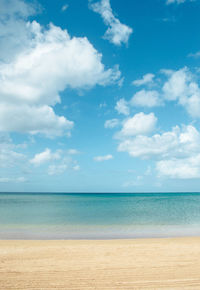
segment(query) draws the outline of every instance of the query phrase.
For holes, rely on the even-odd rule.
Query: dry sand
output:
[[[125,289],[200,289],[200,238],[177,238],[175,239],[146,239],[124,240],[107,240],[97,241],[93,240],[85,241],[81,240],[71,241],[0,241],[0,289],[68,289]]]

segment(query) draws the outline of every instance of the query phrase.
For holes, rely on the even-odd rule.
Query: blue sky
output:
[[[114,192],[199,191],[200,185],[200,21],[200,2],[185,0],[124,1],[114,0],[70,0],[48,1],[3,0],[0,4],[0,183],[0,191]]]

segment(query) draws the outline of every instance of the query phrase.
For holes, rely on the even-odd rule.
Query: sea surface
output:
[[[120,193],[113,194],[87,193],[74,194],[64,193],[0,193],[0,239],[105,239],[128,238],[163,237],[186,236],[200,236],[200,193],[144,193],[140,194]]]

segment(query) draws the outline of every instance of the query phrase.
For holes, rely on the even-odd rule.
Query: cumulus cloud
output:
[[[113,156],[110,154],[103,156],[97,156],[93,158],[95,161],[100,162],[109,160],[113,159]]]
[[[63,116],[57,116],[52,107],[57,103],[61,103],[60,93],[68,88],[75,89],[88,89],[96,85],[100,85],[104,86],[119,80],[120,74],[118,67],[111,69],[106,69],[102,62],[102,56],[92,45],[86,37],[71,37],[66,30],[63,30],[59,27],[50,24],[48,28],[45,28],[35,21],[29,23],[27,18],[36,12],[35,8],[20,0],[15,1],[14,0],[1,2],[2,9],[0,19],[1,25],[5,20],[8,25],[12,22],[11,29],[13,30],[11,47],[14,44],[14,39],[19,39],[25,45],[19,46],[15,53],[10,51],[8,57],[4,57],[0,64],[0,130],[35,134],[40,133],[50,136],[68,134],[73,126],[73,122],[68,120]],[[23,22],[24,28],[22,32],[24,39],[16,33],[14,22],[19,23]],[[6,38],[9,33],[7,33],[4,38],[4,43],[10,42]],[[4,30],[0,27],[0,33]],[[10,8],[10,3],[14,4]]]
[[[54,136],[59,136],[72,129],[74,124],[73,122],[68,120],[62,116],[58,116],[55,114],[53,109],[49,106],[44,105],[40,106],[35,106],[23,105],[19,106],[16,104],[12,104],[0,103],[0,131],[5,132],[15,132],[35,134],[42,133],[49,137]]]
[[[124,112],[129,112],[131,106],[138,107],[145,107],[149,108],[163,105],[167,102],[177,102],[181,106],[183,106],[191,117],[196,118],[200,118],[200,88],[198,82],[198,75],[192,72],[186,67],[176,70],[165,69],[159,70],[163,77],[157,76],[157,85],[156,89],[152,90],[143,89],[136,92],[133,96],[131,100],[127,101],[124,98],[119,104],[119,108],[124,106],[127,110]]]
[[[183,179],[187,179],[200,178],[200,154],[196,155],[189,158],[181,159],[164,160],[157,162],[156,168],[160,176],[164,176],[172,178]]]
[[[33,15],[41,11],[41,7],[36,2],[30,2],[28,3],[22,0],[1,0],[0,3],[0,50],[1,52],[0,57],[0,61],[11,61],[16,55],[16,54],[27,46],[29,42],[30,32],[27,28],[27,21],[28,17]]]
[[[139,135],[143,135],[148,134],[154,130],[156,125],[157,119],[154,113],[146,114],[145,114],[142,112],[139,113],[134,115],[133,117],[126,119],[125,120],[123,123],[121,131],[120,131],[116,134],[116,138],[125,138],[134,136]]]
[[[131,100],[130,99],[130,103],[132,106],[153,107],[161,105],[161,101],[159,97],[159,93],[157,91],[153,90],[144,90],[144,89],[135,93]]]
[[[59,160],[61,157],[61,152],[62,151],[58,150],[54,153],[48,148],[46,148],[45,151],[42,152],[35,155],[33,159],[30,160],[30,164],[31,163],[37,166],[38,166],[42,164],[50,161]]]
[[[174,157],[179,158],[188,157],[192,155],[190,154],[195,154],[200,151],[200,134],[194,126],[188,125],[181,128],[178,126],[174,127],[171,131],[165,132],[162,134],[156,134],[150,137],[143,135],[136,136],[135,138],[129,139],[128,138],[120,143],[118,149],[120,151],[124,151],[128,152],[131,156],[135,157],[150,158],[154,157],[159,158],[165,158]]]
[[[152,84],[153,82],[153,78],[154,80],[155,75],[151,73],[147,73],[149,74],[145,74],[142,78],[142,79],[135,80],[131,83],[136,86],[140,86],[148,84]]]
[[[98,2],[94,3],[90,0],[90,4],[89,7],[95,12],[101,15],[105,24],[109,27],[108,28],[105,33],[104,38],[109,40],[112,43],[119,46],[123,43],[128,43],[129,38],[133,31],[130,27],[126,25],[121,23],[114,15],[110,4],[110,0],[102,0]]]
[[[79,151],[75,149],[63,150],[58,149],[54,153],[51,149],[47,148],[42,152],[38,153],[30,160],[30,163],[37,167],[46,164],[48,165],[47,170],[47,174],[52,176],[56,175],[60,175],[64,173],[68,170],[72,170],[77,171],[81,168],[80,167],[76,160],[74,160],[71,156],[79,154]]]
[[[184,68],[177,71],[172,72],[169,76],[170,76],[168,80],[164,83],[163,88],[164,95],[165,99],[172,101],[173,101],[186,96],[187,94],[187,90],[189,81],[191,80],[191,76],[186,68]]]
[[[104,124],[105,129],[106,128],[110,128],[111,129],[117,127],[119,124],[119,120],[115,118],[114,119],[106,120]]]
[[[118,147],[118,151],[127,152],[131,156],[136,158],[137,157],[144,159],[156,159],[156,169],[160,177],[161,176],[165,176],[171,178],[183,179],[200,178],[200,133],[192,124],[187,126],[182,126],[181,129],[178,125],[171,130],[162,134],[156,134],[150,137],[143,135],[139,135],[133,138],[127,138],[121,141]]]
[[[168,80],[167,80],[163,86],[163,88],[164,98],[170,101],[176,101],[186,109],[191,116],[195,118],[199,118],[200,116],[200,90],[199,86],[195,80],[195,78],[189,70],[188,68],[184,68],[177,71],[171,73]]]
[[[117,102],[115,108],[119,114],[129,115],[130,111],[129,109],[128,102],[123,98],[118,101]]]
[[[32,47],[26,51],[18,55],[14,62],[7,64],[1,64],[0,68],[1,82],[1,98],[5,97],[12,102],[24,102],[30,104],[46,104],[53,105],[60,101],[59,93],[68,87],[74,89],[89,88],[98,84],[103,85],[110,83],[118,78],[120,74],[117,69],[108,69],[107,71],[101,61],[102,57],[90,43],[87,38],[70,37],[67,31],[50,24],[49,29],[45,30],[36,21],[29,23],[30,29],[33,33],[34,37],[32,40]]]

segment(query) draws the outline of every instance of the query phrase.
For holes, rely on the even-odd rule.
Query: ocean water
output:
[[[200,236],[200,193],[174,193],[118,194],[88,194],[84,193],[80,194],[48,193],[0,193],[0,239],[102,239],[156,237],[195,236]]]

